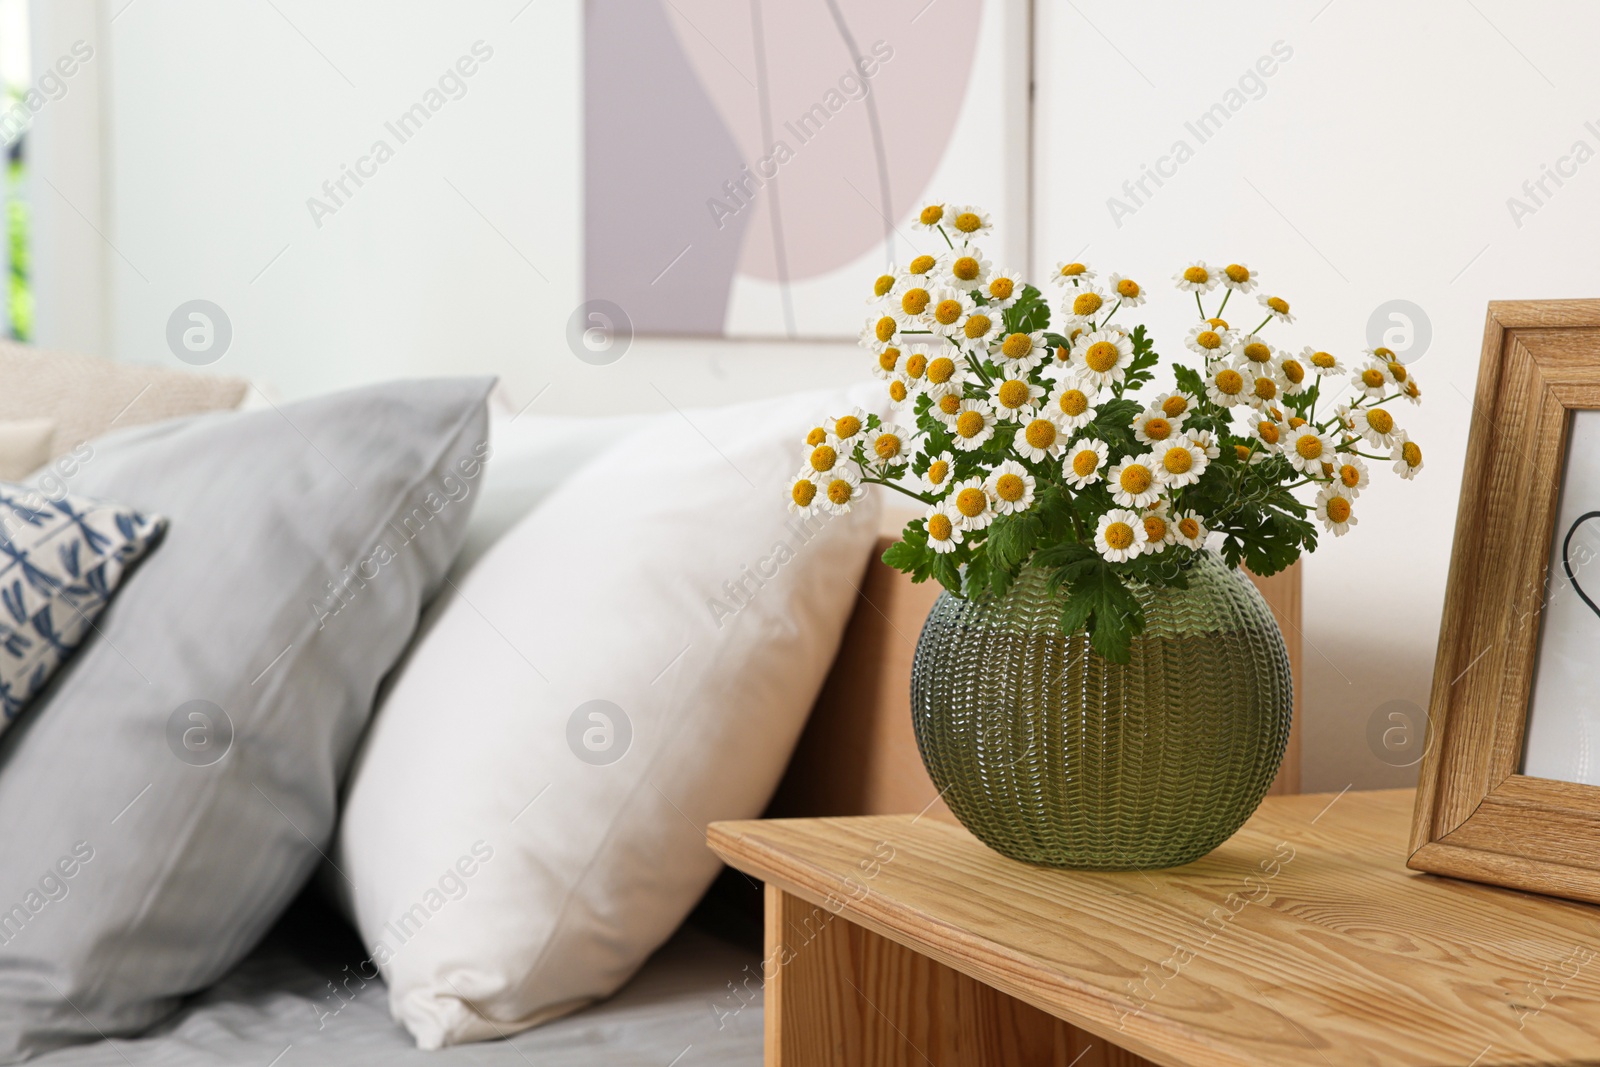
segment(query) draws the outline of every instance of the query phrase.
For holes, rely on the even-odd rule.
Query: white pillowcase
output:
[[[847,515],[803,525],[784,504],[807,429],[881,391],[872,387],[664,417],[580,468],[468,571],[402,668],[372,727],[354,773],[333,860],[343,876],[336,882],[389,989],[391,1009],[424,1049],[510,1034],[613,993],[684,919],[720,866],[702,840],[707,822],[758,816],[776,786],[839,643],[876,531],[876,493]]]

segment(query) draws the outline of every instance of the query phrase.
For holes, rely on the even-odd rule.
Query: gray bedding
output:
[[[686,926],[613,998],[574,1015],[504,1040],[421,1053],[389,1015],[384,986],[370,982],[347,1001],[336,997],[327,982],[341,976],[344,960],[334,954],[309,952],[289,939],[272,937],[216,987],[192,999],[178,1014],[139,1038],[109,1040],[60,1050],[31,1061],[43,1067],[194,1067],[228,1064],[261,1067],[319,1067],[406,1064],[440,1067],[759,1067],[763,1056],[758,956]]]

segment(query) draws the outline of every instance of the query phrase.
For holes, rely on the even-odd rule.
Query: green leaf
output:
[[[1132,638],[1143,630],[1145,622],[1142,610],[1137,599],[1111,564],[1096,555],[1059,568],[1051,581],[1059,581],[1066,594],[1062,615],[1062,625],[1069,630],[1086,629],[1094,649],[1109,662],[1124,663],[1129,660]]]

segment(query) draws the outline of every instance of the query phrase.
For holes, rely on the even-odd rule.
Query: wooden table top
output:
[[[1600,908],[1411,872],[1404,868],[1413,790],[1269,798],[1243,829],[1210,856],[1181,868],[1125,874],[1035,868],[997,855],[952,822],[906,816],[730,822],[711,825],[708,842],[729,864],[807,900],[839,909],[839,915],[1162,1065],[1411,1065],[1600,1064]]]

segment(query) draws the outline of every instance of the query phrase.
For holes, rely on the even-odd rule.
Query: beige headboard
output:
[[[919,585],[880,562],[889,539],[881,539],[862,577],[858,602],[838,654],[783,780],[766,815],[770,817],[827,816],[909,813],[946,813],[921,762],[913,732],[910,709],[910,673],[915,647],[923,622],[940,590],[934,582]],[[1273,793],[1298,793],[1300,780],[1300,714],[1302,675],[1300,563],[1267,579],[1252,577],[1276,616],[1288,647],[1295,692],[1294,725],[1283,766],[1272,788]]]

